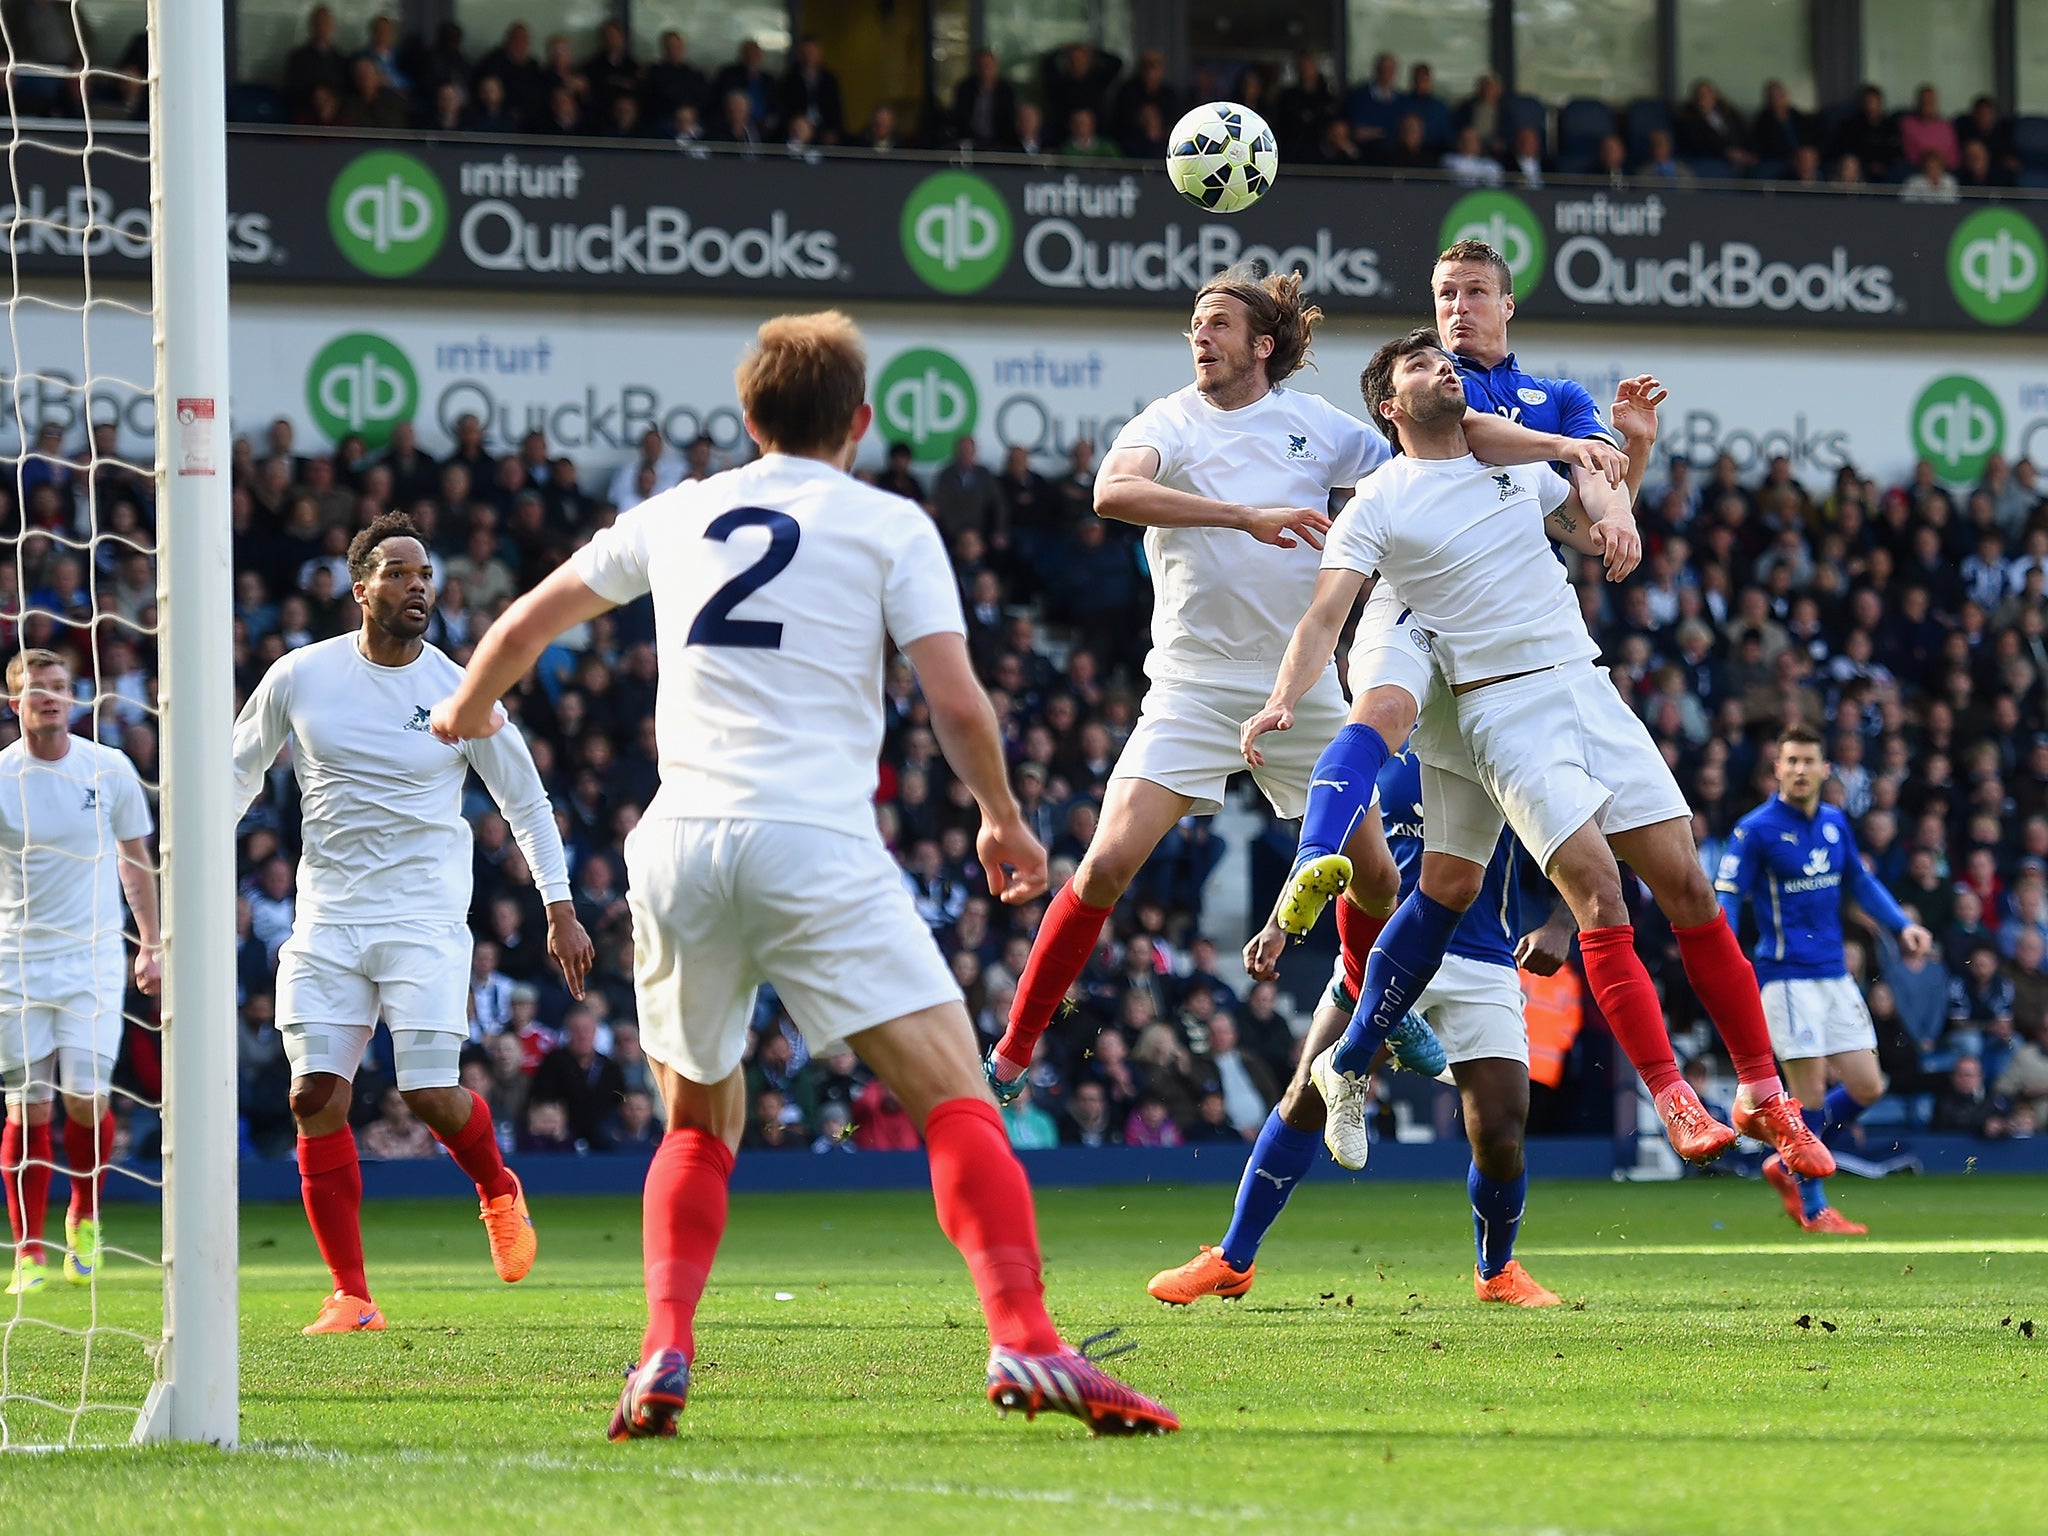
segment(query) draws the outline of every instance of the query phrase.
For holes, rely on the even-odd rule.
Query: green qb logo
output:
[[[915,188],[905,202],[900,223],[901,245],[912,270],[931,288],[947,294],[971,294],[988,286],[1003,270],[1010,254],[1013,232],[1010,210],[991,184],[976,174],[947,170],[928,177]]]
[[[393,341],[373,333],[357,332],[337,337],[320,350],[310,365],[306,383],[306,402],[313,421],[332,442],[354,433],[372,450],[388,445],[394,426],[413,417],[418,401],[418,379],[409,358]]]
[[[447,228],[447,205],[441,185],[427,166],[415,156],[399,151],[376,151],[357,157],[336,177],[328,202],[329,229],[339,252],[365,274],[382,278],[405,277],[425,266],[440,250]]]
[[[1988,208],[1973,214],[1961,222],[1949,243],[1948,262],[1952,291],[1964,309],[1983,324],[2003,326],[2017,323],[2034,313],[2048,288],[2048,252],[2039,229],[2023,213],[2007,208]]]
[[[1490,190],[1470,193],[1455,202],[1444,218],[1439,235],[1439,250],[1467,239],[1481,239],[1500,253],[1510,270],[1517,299],[1529,296],[1541,283],[1547,252],[1542,226],[1527,204],[1512,194]]]
[[[1932,381],[1921,393],[1914,406],[1911,427],[1916,453],[1931,463],[1940,478],[1952,484],[1966,484],[1979,479],[1991,454],[1999,451],[2005,438],[2004,413],[1994,393],[1981,381],[1969,375],[1951,374]]]
[[[878,415],[889,441],[909,444],[915,463],[931,464],[947,458],[957,438],[973,433],[978,417],[978,395],[968,371],[953,357],[936,349],[918,348],[899,355],[884,368],[874,389]]]

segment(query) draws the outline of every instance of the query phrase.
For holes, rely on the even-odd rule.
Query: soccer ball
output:
[[[1231,215],[1252,205],[1273,185],[1277,172],[1277,149],[1269,125],[1253,110],[1233,102],[1214,102],[1196,107],[1181,118],[1170,135],[1166,167],[1172,183],[1181,194],[1207,211]]]

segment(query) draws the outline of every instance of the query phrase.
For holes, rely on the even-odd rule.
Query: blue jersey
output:
[[[1619,437],[1605,421],[1591,396],[1582,386],[1569,379],[1533,377],[1521,371],[1512,352],[1490,369],[1460,356],[1453,356],[1470,406],[1499,415],[1534,430],[1577,439],[1598,438],[1620,446]],[[1559,466],[1559,472],[1570,478],[1569,467]]]
[[[1455,929],[1446,951],[1480,962],[1515,968],[1513,948],[1520,931],[1520,900],[1514,873],[1516,843],[1511,832],[1504,831],[1487,868],[1479,896]],[[1411,752],[1390,757],[1377,777],[1385,835],[1401,875],[1400,896],[1404,900],[1419,881],[1424,847],[1420,762]]]
[[[1745,898],[1752,907],[1759,934],[1754,960],[1759,981],[1838,978],[1847,975],[1840,908],[1846,893],[1874,920],[1896,934],[1909,920],[1885,887],[1862,866],[1849,819],[1837,806],[1822,802],[1811,817],[1775,795],[1736,824],[1720,866],[1715,888],[1732,927],[1738,922]]]

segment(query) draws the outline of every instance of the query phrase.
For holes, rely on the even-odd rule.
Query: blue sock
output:
[[[1867,1107],[1856,1100],[1844,1086],[1838,1084],[1829,1090],[1825,1097],[1822,1108],[1822,1126],[1817,1132],[1825,1142],[1832,1145],[1838,1133],[1854,1124]]]
[[[1252,1264],[1264,1236],[1279,1215],[1297,1184],[1312,1168],[1320,1138],[1317,1132],[1296,1130],[1284,1124],[1277,1109],[1270,1113],[1256,1140],[1237,1194],[1232,1222],[1221,1244],[1225,1261],[1240,1271]]]
[[[1333,1062],[1338,1070],[1363,1077],[1380,1047],[1437,972],[1450,939],[1464,914],[1430,899],[1418,888],[1409,894],[1386,925],[1368,958],[1364,988],[1355,1014],[1337,1048]]]
[[[1346,724],[1323,751],[1312,772],[1296,860],[1296,867],[1312,858],[1342,851],[1355,825],[1370,803],[1378,773],[1391,754],[1385,741],[1374,728],[1361,724]]]
[[[1474,1162],[1469,1168],[1467,1186],[1474,1222],[1476,1259],[1482,1278],[1492,1278],[1503,1270],[1513,1257],[1513,1248],[1524,1209],[1528,1182],[1526,1170],[1512,1181],[1500,1182],[1484,1176]]]
[[[1804,1214],[1809,1219],[1814,1218],[1827,1204],[1824,1191],[1825,1180],[1795,1175],[1798,1181]],[[1802,1116],[1807,1126],[1817,1136],[1821,1134],[1824,1122],[1824,1110],[1802,1107]]]

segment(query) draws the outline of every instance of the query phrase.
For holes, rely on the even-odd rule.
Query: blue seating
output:
[[[2021,116],[2014,121],[2014,145],[2023,165],[2030,170],[2048,170],[2048,116]]]
[[[1509,143],[1523,127],[1533,127],[1541,138],[1546,153],[1551,143],[1548,128],[1548,110],[1539,98],[1526,94],[1517,94],[1508,98],[1505,104],[1503,133]]]
[[[1662,130],[1668,133],[1672,128],[1672,117],[1668,104],[1661,99],[1643,98],[1630,103],[1626,110],[1627,138],[1631,161],[1639,161],[1647,157],[1649,136],[1653,131]]]
[[[1591,98],[1573,98],[1560,109],[1558,120],[1558,152],[1561,158],[1592,160],[1602,139],[1615,131],[1615,116],[1606,102]]]
[[[226,93],[225,114],[228,121],[241,123],[280,124],[290,121],[282,95],[270,86],[253,83],[238,83],[228,87]]]

